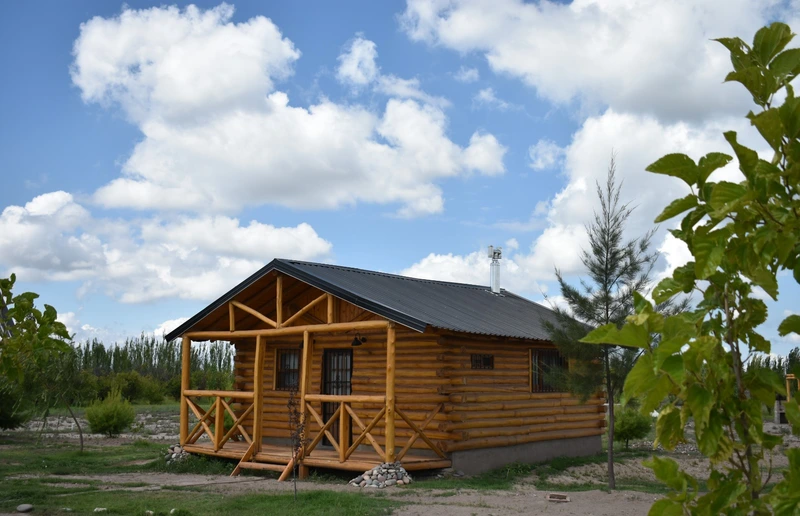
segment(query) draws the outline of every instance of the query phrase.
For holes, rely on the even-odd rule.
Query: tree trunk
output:
[[[607,432],[608,440],[608,462],[607,466],[608,472],[608,487],[611,491],[616,488],[615,484],[614,461],[614,402],[612,388],[612,383],[610,371],[610,360],[608,346],[604,351],[604,364],[606,384],[606,391],[608,407],[608,428]]]
[[[84,452],[84,440],[81,426],[69,403],[65,401],[62,396],[62,401],[65,405],[74,421],[75,422],[79,433],[80,443],[80,452]]]

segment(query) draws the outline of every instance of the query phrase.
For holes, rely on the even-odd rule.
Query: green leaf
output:
[[[721,416],[716,412],[710,412],[706,426],[701,432],[697,434],[697,441],[698,447],[703,454],[711,458],[715,462],[727,459],[728,454],[732,451],[729,441],[723,434],[724,430]]]
[[[746,178],[750,179],[754,177],[756,168],[759,160],[758,155],[755,151],[744,146],[738,143],[736,132],[732,131],[724,132],[724,136],[733,149],[739,162],[739,167]]]
[[[656,438],[653,444],[655,446],[660,445],[669,451],[673,450],[678,443],[684,441],[683,425],[681,421],[680,412],[674,405],[667,405],[659,414],[656,424]]]
[[[788,75],[792,76],[797,75],[800,71],[800,49],[794,48],[783,51],[774,58],[769,65],[769,69],[777,75]]]
[[[753,61],[749,54],[749,46],[742,40],[737,37],[735,38],[720,38],[713,40],[720,43],[729,50],[732,64],[735,70],[740,70],[753,64]]]
[[[613,324],[607,324],[592,331],[579,342],[585,343],[619,345],[644,349],[648,347],[650,338],[647,331],[644,327],[632,324],[625,324],[621,330]]]
[[[756,114],[751,113],[747,116],[762,136],[773,149],[775,151],[780,152],[782,143],[782,139],[784,135],[784,129],[778,108],[771,108]]]
[[[653,367],[653,358],[651,354],[645,352],[636,362],[626,378],[624,384],[624,391],[627,398],[640,398],[655,385],[656,379]]]
[[[778,327],[778,331],[780,336],[785,336],[790,333],[795,333],[800,334],[800,315],[793,314],[784,319]]]
[[[778,108],[783,128],[786,136],[790,141],[796,138],[800,132],[800,98],[790,98],[785,101],[783,105]],[[796,50],[800,53],[800,48]]]
[[[705,430],[709,420],[709,416],[713,405],[713,398],[712,393],[699,384],[692,384],[687,391],[686,403],[691,411],[696,423],[695,429],[699,438]]]
[[[684,366],[682,357],[679,355],[670,355],[664,360],[660,367],[662,371],[671,377],[675,384],[679,385],[683,382],[684,374]]]
[[[698,167],[692,159],[686,154],[667,154],[646,168],[649,172],[673,176],[681,179],[691,186],[698,182],[700,175]]]
[[[774,22],[768,26],[763,27],[756,32],[753,43],[753,52],[759,60],[761,64],[766,65],[792,40],[793,35],[789,26],[784,23],[778,22]]]
[[[732,157],[726,154],[717,152],[712,152],[700,158],[698,162],[698,166],[700,173],[698,183],[702,183],[716,170],[725,166],[732,161]]]
[[[800,283],[800,260],[798,260],[793,270],[793,276],[795,280],[799,285]]]
[[[693,242],[693,253],[696,259],[695,268],[695,274],[698,279],[706,279],[714,273],[722,261],[725,249],[720,243],[718,238],[714,238],[711,234],[707,235],[703,235],[697,234]]]
[[[669,204],[655,220],[656,224],[667,220],[681,213],[698,205],[697,199],[694,194],[690,194],[685,197],[674,201]]]
[[[721,181],[714,186],[710,198],[709,203],[716,212],[714,215],[719,216],[725,215],[736,207],[738,203],[744,200],[748,190],[742,185],[725,181]]]
[[[664,498],[656,501],[651,507],[648,513],[649,516],[683,516],[684,513],[682,504],[667,498]]]
[[[687,487],[684,476],[679,470],[678,463],[672,459],[655,456],[650,460],[644,461],[643,465],[650,468],[654,471],[655,476],[669,487],[677,491],[682,491]]]
[[[753,98],[754,102],[760,106],[765,106],[770,97],[777,91],[779,84],[775,74],[759,66],[751,66],[737,71],[730,72],[725,78],[725,82],[738,82],[746,88]]]

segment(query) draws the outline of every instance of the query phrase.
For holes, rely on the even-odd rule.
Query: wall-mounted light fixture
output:
[[[356,335],[351,343],[351,346],[354,347],[360,346],[367,341],[367,338],[359,335],[361,334],[357,332]]]

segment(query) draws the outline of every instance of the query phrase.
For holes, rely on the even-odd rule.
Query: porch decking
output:
[[[314,448],[303,460],[303,465],[310,467],[327,468],[352,471],[362,471],[382,463],[382,459],[375,453],[368,451],[354,451],[345,463],[340,461],[338,451],[331,449]],[[188,452],[226,458],[241,460],[249,446],[246,442],[228,441],[219,451],[214,451],[213,442],[200,442],[192,444],[185,444],[184,449]],[[280,465],[280,471],[291,461],[291,449],[287,446],[282,446],[263,444],[260,452],[256,453],[251,461],[265,464]],[[430,456],[406,454],[402,460],[403,467],[409,471],[415,471],[444,468],[452,465],[450,460]]]

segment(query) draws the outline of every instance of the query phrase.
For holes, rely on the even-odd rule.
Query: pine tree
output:
[[[566,282],[560,270],[556,269],[556,277],[567,308],[554,307],[559,324],[546,324],[551,339],[565,358],[569,359],[570,365],[567,371],[550,373],[554,383],[585,400],[604,386],[608,405],[608,487],[615,489],[614,460],[614,400],[621,391],[626,377],[637,357],[640,350],[611,345],[595,346],[578,343],[591,329],[611,323],[621,327],[627,316],[634,312],[633,292],[644,292],[651,281],[650,275],[659,254],[649,251],[654,230],[640,237],[626,241],[623,236],[625,226],[635,207],[620,202],[621,184],[616,183],[616,159],[612,156],[605,185],[597,184],[597,192],[600,202],[600,211],[595,213],[594,220],[586,227],[590,248],[581,252],[581,260],[588,273],[588,280],[581,280],[579,289]]]

